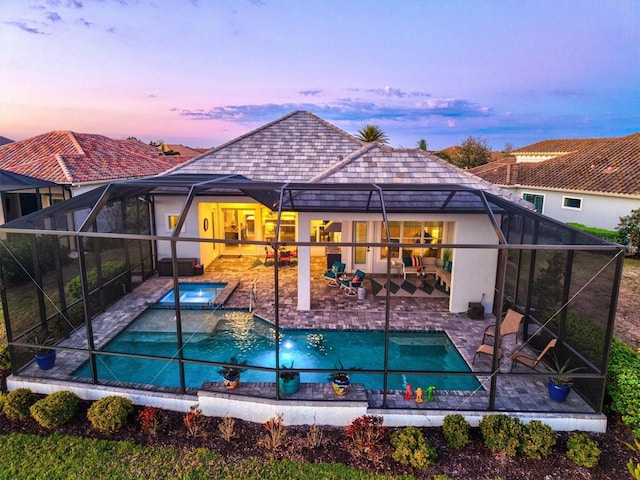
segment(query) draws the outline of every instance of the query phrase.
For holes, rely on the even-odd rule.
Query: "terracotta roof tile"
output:
[[[595,139],[571,140],[552,140],[541,142],[516,150],[515,153],[543,153],[560,152],[564,149],[573,149],[568,153],[543,161],[532,163],[509,163],[495,162],[469,170],[490,182],[500,185],[510,186],[514,185],[607,193],[640,196],[640,132],[623,137]]]
[[[54,131],[42,135],[0,146],[0,168],[25,175],[62,184],[93,182],[150,176],[158,174],[185,160],[177,156],[160,156],[156,148],[135,140],[120,140],[94,134],[84,134],[67,131]]]

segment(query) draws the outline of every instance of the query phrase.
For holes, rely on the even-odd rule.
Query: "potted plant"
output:
[[[570,363],[570,359],[567,359],[564,363],[560,363],[558,359],[554,356],[553,364],[550,370],[552,374],[548,382],[548,389],[551,400],[558,402],[564,402],[569,394],[573,382],[573,378],[569,375],[582,369],[580,368],[569,368]]]
[[[286,365],[281,365],[281,369],[279,375],[278,385],[281,393],[285,395],[290,395],[295,393],[299,390],[300,384],[300,373],[292,370],[293,368],[293,360],[288,368]]]
[[[55,339],[52,333],[42,327],[33,331],[26,336],[28,342],[34,345],[31,349],[33,351],[36,363],[41,370],[46,370],[50,369],[54,366],[56,358],[56,350],[51,347],[55,344]]]
[[[339,360],[337,366],[336,364],[337,371],[330,373],[329,379],[332,383],[334,391],[338,396],[343,396],[347,394],[350,386],[350,379],[349,375],[344,371],[346,370],[341,361]]]
[[[245,371],[244,365],[247,365],[247,360],[239,361],[237,356],[231,356],[229,363],[231,365],[221,368],[217,371],[222,375],[224,387],[228,390],[233,390],[238,386],[241,372]]]
[[[444,249],[442,253],[442,260],[443,266],[447,271],[451,272],[452,265],[451,261],[452,251],[449,249]]]

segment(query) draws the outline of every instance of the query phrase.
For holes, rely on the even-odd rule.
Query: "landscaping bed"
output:
[[[185,413],[162,411],[156,434],[144,433],[139,417],[140,408],[136,407],[126,426],[115,433],[102,433],[93,428],[87,417],[87,411],[92,402],[81,401],[79,411],[70,422],[54,430],[43,429],[32,417],[22,420],[11,420],[4,415],[0,416],[0,434],[22,433],[47,436],[53,433],[93,439],[128,440],[149,447],[168,447],[177,451],[203,448],[220,456],[226,463],[251,459],[265,461],[274,459],[313,463],[338,463],[354,467],[364,471],[392,475],[411,474],[420,479],[430,479],[439,474],[456,479],[560,479],[621,479],[630,478],[625,465],[633,454],[624,444],[632,440],[629,428],[621,424],[617,417],[610,417],[608,433],[588,435],[598,442],[602,452],[598,465],[594,468],[579,467],[566,457],[565,451],[568,432],[558,433],[558,441],[550,456],[537,460],[520,453],[514,457],[494,453],[485,446],[478,429],[472,429],[472,443],[459,450],[447,448],[441,428],[426,428],[420,429],[428,443],[435,448],[438,457],[433,466],[423,470],[416,470],[392,460],[393,449],[389,441],[390,430],[385,433],[379,447],[366,454],[356,454],[344,428],[321,427],[322,439],[318,447],[312,447],[308,438],[309,426],[286,426],[287,434],[282,446],[270,450],[261,440],[267,432],[261,424],[236,420],[233,428],[234,434],[230,441],[223,440],[219,426],[223,419],[202,417],[197,436],[190,435],[185,424]],[[0,474],[11,460],[10,456],[4,455],[0,461]]]

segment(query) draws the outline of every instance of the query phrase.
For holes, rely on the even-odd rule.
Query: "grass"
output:
[[[412,479],[412,476],[394,477],[372,474],[337,464],[313,464],[290,461],[265,461],[250,459],[228,462],[221,457],[205,449],[184,449],[154,448],[141,446],[129,441],[115,441],[88,439],[55,434],[47,437],[14,433],[0,436],[0,478],[19,478],[24,480],[46,478],[50,480],[76,478],[107,479],[111,480],[143,478],[166,479],[253,479],[276,478],[281,480],[316,479],[384,479],[397,478]]]

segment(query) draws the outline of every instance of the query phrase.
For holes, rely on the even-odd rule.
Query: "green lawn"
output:
[[[228,463],[219,456],[205,449],[187,449],[153,448],[141,446],[129,441],[120,442],[72,437],[56,434],[44,437],[16,433],[8,435],[0,435],[0,478],[5,479],[90,479],[94,480],[141,479],[241,479],[245,480],[258,479],[298,480],[303,479],[413,479],[412,475],[394,477],[370,474],[338,464],[312,464],[289,461],[262,461],[251,459]]]

